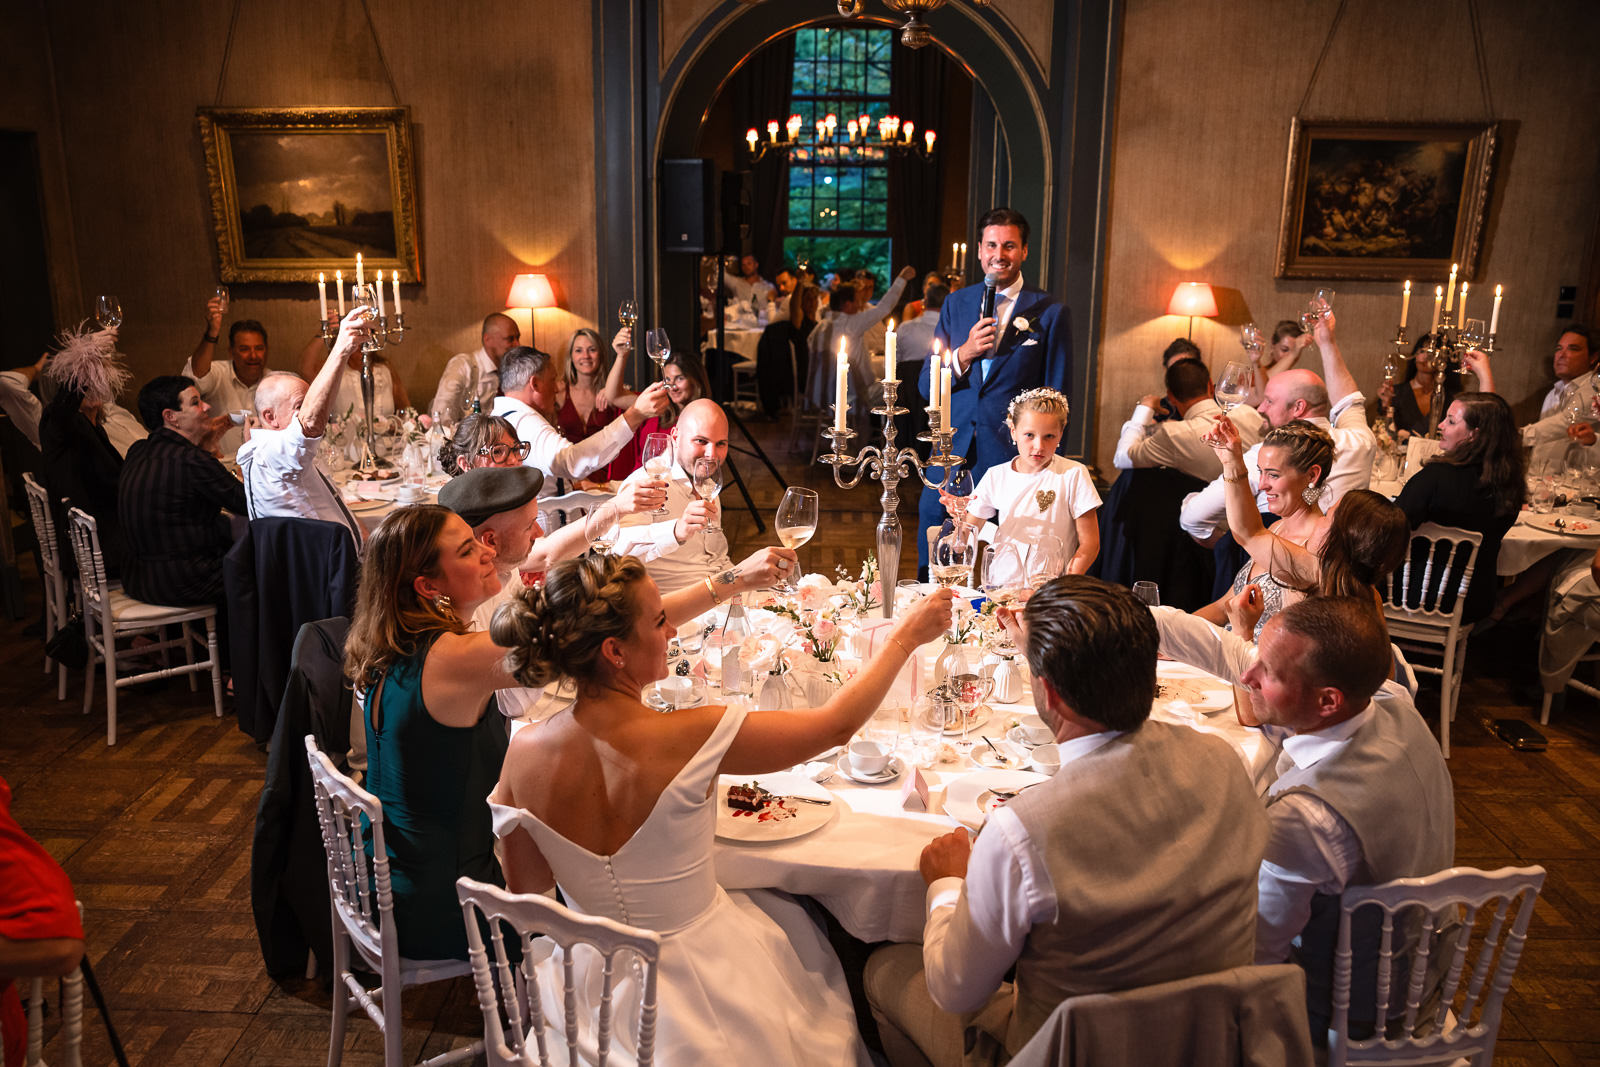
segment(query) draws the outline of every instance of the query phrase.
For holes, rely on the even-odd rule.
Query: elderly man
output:
[[[996,1041],[1014,1056],[1064,999],[1134,988],[1250,964],[1255,948],[1256,879],[1268,827],[1236,751],[1221,739],[1182,726],[1147,720],[1156,690],[1157,629],[1148,611],[1126,588],[1083,576],[1065,576],[1036,591],[1026,606],[1019,640],[1033,672],[1035,708],[1054,731],[1063,759],[1061,772],[992,812],[975,842],[964,829],[934,840],[922,853],[920,867],[928,886],[924,944],[894,946],[875,953],[866,966],[865,986],[890,1062],[894,1064],[961,1064],[965,1012],[980,1042]],[[1014,966],[1015,984],[1002,980]]]
[[[194,379],[201,398],[214,411],[223,415],[255,409],[254,392],[266,372],[268,360],[268,341],[266,328],[258,321],[249,319],[235,321],[229,328],[229,358],[225,363],[215,360],[215,348],[226,303],[224,298],[214,296],[207,302],[206,329],[181,373]],[[225,455],[235,453],[244,440],[242,427],[227,425],[216,444]]]
[[[1341,495],[1353,489],[1369,487],[1376,440],[1365,415],[1365,400],[1347,366],[1335,338],[1336,320],[1330,311],[1315,326],[1314,335],[1322,354],[1327,381],[1307,369],[1293,369],[1270,378],[1258,409],[1267,429],[1280,427],[1296,419],[1305,419],[1329,431],[1335,444],[1335,460],[1325,482],[1326,492],[1320,503],[1330,513]],[[1227,531],[1224,487],[1220,475],[1202,490],[1186,497],[1179,517],[1183,529],[1202,545],[1214,545]],[[1244,454],[1247,475],[1261,511],[1267,511],[1266,498],[1260,493],[1257,460],[1259,442]]]
[[[503,356],[520,342],[520,331],[515,321],[505,313],[495,312],[485,317],[482,324],[479,349],[472,353],[460,353],[453,356],[445,366],[429,408],[434,417],[457,422],[468,413],[475,400],[481,410],[486,411],[494,397],[501,391],[499,369]]]
[[[1169,363],[1164,374],[1167,404],[1177,417],[1157,422],[1155,413],[1162,400],[1153,394],[1141,398],[1129,420],[1123,426],[1114,460],[1115,467],[1122,470],[1157,467],[1173,467],[1205,482],[1220,477],[1222,467],[1213,450],[1202,439],[1223,412],[1215,401],[1209,369],[1197,358],[1182,358]],[[1253,410],[1240,406],[1234,412],[1241,437],[1246,439],[1246,448],[1260,440],[1261,417]]]
[[[238,456],[251,518],[294,517],[334,522],[346,526],[359,549],[364,531],[325,472],[318,465],[317,456],[345,359],[362,342],[374,313],[358,306],[341,322],[336,341],[310,386],[299,376],[288,372],[269,372],[256,389],[256,411],[261,426],[251,428]]]
[[[162,375],[149,382],[138,394],[138,407],[151,435],[130,447],[118,484],[118,507],[128,554],[122,571],[125,590],[136,599],[163,605],[192,605],[223,602],[222,562],[233,541],[230,523],[223,511],[242,516],[248,514],[244,488],[204,446],[215,431],[208,408],[192,378]]]
[[[1241,724],[1258,728],[1278,749],[1277,759],[1264,768],[1259,782],[1272,832],[1260,872],[1255,962],[1278,963],[1293,959],[1305,968],[1313,1036],[1326,1032],[1340,896],[1346,887],[1432,874],[1453,865],[1455,824],[1451,778],[1438,746],[1401,682],[1389,680],[1393,654],[1382,620],[1368,600],[1316,597],[1286,607],[1266,623],[1257,645],[1173,608],[1154,608],[1164,653],[1246,687],[1250,703],[1237,709]],[[1358,932],[1354,1008],[1374,1004],[1376,929]]]
[[[520,346],[507,352],[501,362],[500,376],[502,395],[495,400],[491,413],[512,422],[519,439],[530,446],[523,465],[539,468],[551,479],[581,479],[604,467],[629,443],[646,420],[663,412],[668,404],[666,386],[657,381],[637,395],[630,407],[604,427],[577,443],[569,442],[556,428],[558,374],[555,360],[547,352]],[[546,496],[555,486],[547,483]]]

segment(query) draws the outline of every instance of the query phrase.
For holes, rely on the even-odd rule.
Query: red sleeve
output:
[[[25,833],[11,814],[11,793],[7,783],[0,778],[0,935],[11,940],[34,940],[84,937],[72,887],[67,875],[42,847]]]

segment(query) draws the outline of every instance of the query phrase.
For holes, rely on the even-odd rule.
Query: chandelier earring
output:
[[[1309,484],[1302,491],[1301,495],[1304,502],[1307,506],[1314,506],[1324,493],[1324,486],[1315,484]]]
[[[438,613],[449,621],[454,622],[458,620],[453,608],[453,602],[449,596],[441,593],[435,596],[433,600],[433,606]]]

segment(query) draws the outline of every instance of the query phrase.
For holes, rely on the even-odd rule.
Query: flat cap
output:
[[[496,515],[519,508],[537,496],[544,481],[544,474],[537,469],[524,466],[511,467],[484,467],[472,469],[450,480],[438,493],[438,502],[453,511],[474,528]]]

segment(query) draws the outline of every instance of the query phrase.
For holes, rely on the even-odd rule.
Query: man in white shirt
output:
[[[919,867],[928,886],[923,944],[884,948],[868,959],[864,985],[891,1064],[961,1064],[966,1036],[979,1043],[971,1061],[987,1063],[992,1041],[1014,1056],[1062,1001],[1081,994],[1119,991],[1249,964],[1255,950],[1255,882],[1267,839],[1267,823],[1236,750],[1216,736],[1148,718],[1156,690],[1157,630],[1148,610],[1125,587],[1071,574],[1050,582],[1029,599],[1017,638],[1033,671],[1035,708],[1054,731],[1061,753],[1061,772],[992,811],[975,842],[964,828],[934,840],[923,851]],[[1015,983],[1002,981],[1014,966]]]
[[[879,389],[868,352],[862,340],[869,328],[885,319],[896,307],[907,282],[915,276],[915,268],[907,266],[897,276],[882,299],[860,311],[856,287],[846,284],[835,289],[830,298],[829,307],[808,339],[812,383],[819,383],[811,391],[814,402],[831,403],[834,379],[831,372],[842,342],[846,348],[850,370],[850,391],[854,405],[861,406]]]
[[[1157,422],[1155,416],[1161,399],[1152,394],[1141,398],[1131,417],[1123,426],[1114,460],[1115,467],[1122,470],[1169,466],[1208,482],[1220,476],[1222,467],[1214,452],[1202,439],[1223,412],[1214,399],[1209,369],[1197,358],[1173,360],[1165,371],[1166,400],[1179,417]],[[1233,418],[1247,449],[1260,440],[1262,420],[1257,411],[1241,406],[1234,409]]]
[[[1301,418],[1328,430],[1335,444],[1335,461],[1324,483],[1326,490],[1320,504],[1329,513],[1346,491],[1368,487],[1377,444],[1365,414],[1365,400],[1346,364],[1335,338],[1336,319],[1330,311],[1317,324],[1313,332],[1322,355],[1327,382],[1310,370],[1292,369],[1269,379],[1258,411],[1266,423],[1261,432]],[[1179,523],[1197,542],[1210,547],[1227,532],[1224,486],[1219,476],[1204,489],[1185,497]],[[1259,509],[1267,511],[1267,502],[1259,490],[1258,443],[1244,454],[1247,475]]]
[[[1161,652],[1247,688],[1250,703],[1237,709],[1241,724],[1258,728],[1280,751],[1257,778],[1272,831],[1258,879],[1257,963],[1299,962],[1306,970],[1313,1036],[1327,1031],[1333,950],[1339,923],[1338,898],[1345,888],[1434,873],[1453,864],[1455,826],[1451,782],[1442,754],[1403,683],[1388,679],[1393,657],[1383,624],[1370,603],[1350,598],[1313,597],[1285,608],[1266,623],[1257,645],[1174,608],[1153,608],[1161,634]],[[1376,1002],[1371,986],[1375,970],[1376,930],[1357,930],[1353,1019]]]
[[[505,418],[513,424],[519,439],[531,447],[522,464],[542,470],[547,478],[546,490],[552,490],[554,479],[582,479],[605,465],[630,441],[648,418],[661,414],[667,406],[666,386],[657,381],[637,395],[630,407],[603,428],[578,443],[569,442],[555,427],[558,374],[555,361],[547,352],[519,346],[508,351],[500,362],[501,395],[495,399],[491,413]]]
[[[908,366],[919,363],[925,364],[931,353],[935,333],[943,305],[949,293],[948,288],[940,283],[930,283],[924,288],[922,314],[901,324],[896,331],[896,360]],[[925,366],[922,373],[927,374]]]
[[[1557,380],[1542,400],[1539,419],[1523,428],[1523,445],[1533,449],[1529,465],[1534,469],[1561,463],[1570,444],[1594,445],[1597,436],[1589,420],[1597,393],[1596,358],[1600,356],[1600,333],[1578,323],[1566,325],[1558,340],[1552,360],[1552,368]],[[1493,391],[1493,379],[1480,372],[1480,385],[1487,391]],[[1568,422],[1569,409],[1575,412],[1575,421]],[[1479,365],[1488,364],[1485,356]]]
[[[215,360],[215,350],[225,305],[223,298],[214,296],[207,303],[206,330],[182,371],[183,375],[194,379],[201,398],[216,414],[219,427],[231,413],[252,411],[256,406],[255,389],[266,373],[268,361],[268,340],[266,328],[257,320],[236,320],[229,328],[228,361]],[[225,426],[215,445],[224,454],[234,454],[244,441],[243,428],[236,424]]]
[[[760,275],[758,259],[753,255],[748,254],[741,257],[738,262],[737,273],[731,272],[726,273],[724,279],[724,287],[734,300],[748,307],[754,302],[765,302],[772,299],[775,289],[774,285]]]
[[[35,448],[39,448],[39,424],[42,413],[41,400],[31,391],[31,385],[48,362],[50,354],[46,352],[35,363],[0,372],[0,408]]]
[[[374,313],[365,307],[356,307],[341,321],[337,338],[310,386],[296,374],[278,371],[265,376],[254,391],[260,427],[253,427],[237,453],[251,518],[294,517],[334,522],[347,526],[359,549],[363,539],[362,528],[342,499],[341,494],[318,463],[318,455],[343,363],[353,348],[361,343]]]
[[[485,317],[482,324],[480,348],[474,352],[456,354],[447,362],[429,407],[434,417],[458,423],[469,411],[475,399],[481,411],[487,412],[492,400],[501,390],[499,370],[503,356],[520,342],[520,331],[515,321],[504,313],[494,312]]]

